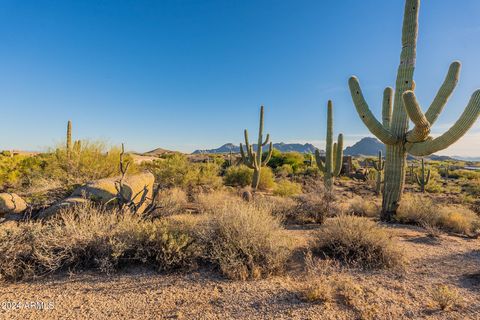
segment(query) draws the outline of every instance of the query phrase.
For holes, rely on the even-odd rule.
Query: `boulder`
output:
[[[6,214],[17,214],[21,213],[27,209],[27,204],[21,197],[14,193],[0,193],[0,216],[2,216]]]
[[[81,197],[71,197],[64,199],[52,205],[39,213],[38,218],[45,218],[56,214],[60,211],[72,207],[79,205],[85,204],[89,202],[89,200]]]
[[[140,174],[127,175],[124,180],[122,192],[124,199],[132,200],[138,207],[138,213],[142,213],[146,209],[153,194],[154,177],[152,173],[138,173]],[[117,195],[116,182],[119,182],[120,177],[115,177],[111,178],[106,178],[90,182],[78,188],[72,193],[71,197],[78,198],[80,197],[85,198],[97,203],[104,204],[113,199]]]

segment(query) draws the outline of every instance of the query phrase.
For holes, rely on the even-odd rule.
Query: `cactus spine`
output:
[[[426,192],[425,191],[425,186],[429,183],[430,179],[430,174],[431,172],[429,168],[426,175],[425,172],[425,168],[424,161],[423,157],[421,161],[420,178],[416,173],[415,176],[417,184],[421,187],[420,188],[422,193]]]
[[[343,160],[343,134],[339,133],[337,143],[333,144],[333,104],[331,100],[329,100],[327,106],[327,123],[326,146],[326,150],[325,163],[322,161],[318,148],[315,153],[316,161],[318,167],[320,171],[324,172],[324,184],[327,190],[332,190],[334,178],[339,176],[342,168]]]
[[[399,205],[404,186],[406,161],[407,153],[417,156],[424,156],[445,149],[461,138],[476,121],[480,113],[480,90],[475,91],[463,113],[454,125],[443,134],[436,138],[429,137],[430,129],[437,119],[458,81],[460,68],[460,62],[453,62],[444,81],[437,94],[427,111],[423,113],[416,99],[414,91],[415,85],[413,78],[416,58],[416,47],[418,28],[418,16],[420,0],[406,0],[402,33],[402,48],[396,82],[395,96],[393,100],[393,88],[385,88],[383,100],[383,123],[379,122],[372,113],[362,94],[358,79],[352,76],[349,80],[349,85],[353,101],[361,119],[371,132],[386,144],[387,153],[386,158],[384,190],[382,206],[382,220],[391,221]],[[409,118],[415,125],[412,130],[408,130]]]
[[[67,124],[67,133],[66,148],[68,157],[70,157],[70,156],[72,149],[72,122],[69,120]]]
[[[273,145],[271,141],[269,145],[269,150],[264,160],[263,155],[262,148],[269,143],[270,137],[268,133],[265,138],[267,139],[263,140],[264,114],[264,106],[262,105],[260,109],[260,118],[258,140],[256,153],[254,150],[253,152],[253,146],[249,144],[248,132],[246,128],[244,131],[245,144],[246,154],[243,148],[243,144],[240,142],[240,151],[243,163],[250,168],[254,170],[252,182],[252,189],[255,190],[257,189],[260,181],[260,175],[261,167],[266,165],[269,161],[272,155],[273,149]]]
[[[385,162],[382,157],[382,150],[378,151],[378,160],[372,162],[373,167],[376,171],[376,187],[375,191],[378,196],[381,193],[382,179],[382,170],[383,172],[385,166]]]

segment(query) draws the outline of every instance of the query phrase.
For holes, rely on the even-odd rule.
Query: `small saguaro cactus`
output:
[[[382,170],[383,172],[385,166],[385,162],[382,157],[382,150],[378,151],[378,160],[376,161],[372,161],[372,165],[376,172],[376,187],[375,191],[378,196],[381,192],[382,180]]]
[[[422,193],[426,192],[425,191],[425,186],[429,183],[430,179],[430,174],[431,172],[429,168],[426,175],[425,173],[426,171],[425,167],[424,160],[422,157],[421,163],[420,176],[417,176],[419,175],[415,173],[415,176],[417,184],[419,185]]]
[[[257,150],[253,152],[253,146],[249,144],[248,132],[246,128],[244,131],[245,145],[246,153],[241,142],[240,145],[240,151],[243,163],[250,168],[254,170],[251,188],[255,191],[258,187],[260,180],[260,175],[261,167],[266,165],[269,161],[272,155],[273,149],[273,145],[271,141],[269,145],[269,149],[265,158],[263,160],[263,153],[262,149],[269,143],[270,137],[268,133],[265,138],[267,139],[263,140],[264,114],[264,106],[262,105],[260,109],[260,118],[258,140],[257,146]]]
[[[73,144],[73,152],[77,154],[79,154],[81,151],[81,140],[75,140]]]
[[[337,143],[333,143],[333,104],[331,100],[329,100],[327,106],[327,122],[326,145],[326,149],[325,162],[322,161],[318,148],[315,153],[316,161],[318,167],[320,171],[324,172],[324,184],[327,190],[332,190],[334,178],[339,176],[342,168],[343,160],[343,134],[339,133]]]
[[[447,164],[443,166],[444,171],[443,174],[444,179],[447,181],[449,180],[450,166]]]
[[[69,120],[67,124],[67,134],[66,145],[67,155],[70,156],[72,149],[72,122]]]
[[[461,116],[454,125],[443,134],[435,138],[429,136],[432,126],[439,116],[458,81],[460,69],[460,62],[453,62],[450,66],[447,76],[430,106],[426,112],[422,111],[414,93],[415,83],[413,78],[416,59],[416,47],[418,31],[418,17],[420,0],[406,0],[404,14],[402,34],[402,47],[396,82],[396,89],[386,88],[384,92],[383,103],[383,123],[379,122],[373,114],[363,96],[358,79],[354,77],[350,78],[349,85],[353,101],[361,119],[370,131],[387,146],[384,180],[384,188],[381,219],[385,221],[392,221],[400,202],[402,193],[404,189],[407,153],[416,156],[425,156],[447,148],[461,138],[476,121],[480,114],[480,90],[475,91]],[[409,131],[409,119],[416,125]]]
[[[415,166],[413,162],[409,165],[411,166],[408,166],[409,170],[409,174],[410,184],[414,185],[415,183],[416,185],[415,172]]]

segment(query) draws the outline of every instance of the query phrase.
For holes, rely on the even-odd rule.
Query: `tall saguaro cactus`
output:
[[[248,133],[247,129],[244,130],[245,144],[246,154],[242,143],[240,143],[240,150],[243,163],[250,168],[254,170],[252,182],[252,189],[255,190],[257,189],[260,181],[260,175],[261,167],[266,165],[269,161],[272,155],[273,149],[273,145],[270,141],[268,152],[264,160],[263,155],[262,149],[269,143],[270,137],[268,133],[265,138],[267,139],[263,140],[264,114],[264,107],[262,104],[260,111],[260,118],[258,140],[257,146],[257,150],[253,152],[253,146],[249,142]]]
[[[331,190],[333,186],[333,181],[335,177],[339,176],[342,168],[343,160],[343,134],[339,133],[337,143],[333,143],[333,104],[331,100],[329,100],[327,106],[327,123],[326,146],[326,151],[325,162],[323,162],[320,156],[318,148],[315,153],[316,161],[318,167],[320,171],[324,172],[324,184],[327,190]]]
[[[391,88],[385,88],[383,99],[383,123],[379,122],[371,112],[364,98],[357,77],[350,77],[349,85],[353,101],[360,117],[369,130],[386,145],[387,152],[386,158],[384,192],[382,206],[382,220],[390,221],[396,213],[404,186],[405,178],[406,158],[408,153],[415,156],[421,156],[428,155],[447,148],[461,138],[476,121],[480,113],[480,90],[475,91],[463,113],[454,125],[443,134],[435,138],[429,136],[431,127],[438,117],[458,82],[460,67],[460,62],[453,62],[443,83],[427,111],[423,113],[414,93],[415,85],[413,78],[416,58],[416,47],[418,28],[418,16],[420,0],[406,0],[402,33],[402,48],[398,70],[395,91]],[[415,124],[414,128],[408,131],[409,119]]]
[[[70,157],[72,149],[72,122],[69,120],[67,124],[67,131],[66,148],[68,157]]]
[[[385,166],[385,162],[382,157],[382,152],[380,149],[378,152],[378,159],[377,161],[373,161],[373,166],[376,171],[376,187],[375,191],[378,196],[381,192],[382,178],[382,170],[383,172]]]
[[[426,174],[426,171],[423,157],[421,160],[421,164],[420,175],[419,177],[418,174],[415,173],[415,178],[417,183],[420,187],[422,193],[426,192],[425,191],[425,186],[429,183],[430,179],[430,174],[431,172],[429,168]]]

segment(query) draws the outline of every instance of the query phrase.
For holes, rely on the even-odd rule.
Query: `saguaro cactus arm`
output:
[[[324,172],[325,170],[325,166],[322,160],[321,159],[320,153],[318,149],[315,150],[315,155],[316,163],[320,171]]]
[[[480,114],[480,90],[475,91],[463,113],[453,126],[442,135],[434,139],[422,142],[412,143],[407,142],[405,146],[407,151],[414,156],[422,156],[431,154],[447,148],[458,140],[468,131],[478,118]]]
[[[271,141],[269,145],[269,150],[266,157],[262,162],[262,166],[263,166],[267,165],[271,158],[273,151],[273,144]],[[267,136],[268,138],[268,135]]]
[[[360,86],[358,79],[355,77],[351,77],[349,80],[349,86],[354,104],[359,115],[361,119],[370,131],[373,134],[385,144],[394,144],[398,141],[397,137],[392,134],[387,128],[379,122],[370,110],[369,106],[365,100],[362,92]]]
[[[426,117],[421,110],[420,106],[413,91],[406,91],[402,96],[404,103],[405,108],[409,117],[415,125],[413,129],[407,133],[406,138],[407,142],[419,142],[424,141],[427,139],[430,132],[430,124]]]
[[[393,90],[391,87],[387,87],[384,91],[383,98],[382,112],[383,126],[389,131],[392,114],[393,104]]]
[[[460,73],[461,65],[459,61],[454,61],[450,66],[446,77],[443,83],[438,92],[427,111],[426,110],[425,116],[430,125],[434,124],[444,107],[450,96],[454,90],[458,82]]]
[[[335,156],[335,166],[333,174],[335,177],[339,177],[343,164],[343,134],[339,134],[338,137],[338,142],[334,145],[336,145],[336,148],[334,148]]]

